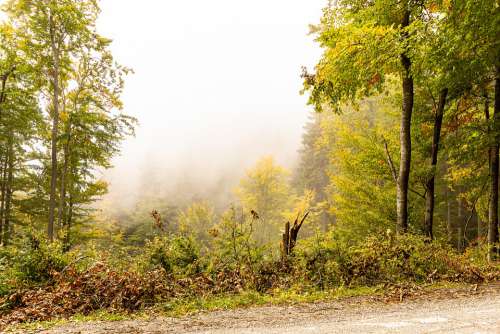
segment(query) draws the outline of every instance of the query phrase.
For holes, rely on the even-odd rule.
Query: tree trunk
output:
[[[15,70],[15,67],[12,67],[12,68],[2,75],[1,80],[0,100],[0,119],[2,118],[3,114],[3,112],[1,108],[1,105],[5,102],[6,98],[6,87],[9,76],[13,74]]]
[[[285,224],[285,230],[282,236],[282,243],[281,247],[282,251],[282,261],[286,261],[287,259],[292,253],[297,241],[298,234],[303,224],[309,215],[308,211],[302,218],[299,223],[299,214],[291,227],[290,221]]]
[[[441,91],[438,105],[436,110],[431,155],[431,172],[432,174],[426,184],[425,212],[424,231],[424,235],[431,240],[433,239],[433,221],[435,201],[435,178],[438,155],[442,123],[448,90],[446,88]]]
[[[453,246],[453,228],[451,218],[451,205],[450,194],[450,190],[447,185],[446,190],[446,199],[447,213],[446,211],[447,219],[447,227],[448,243]]]
[[[4,222],[5,201],[6,197],[7,174],[8,168],[8,158],[9,154],[8,151],[6,151],[4,160],[2,162],[1,184],[0,208],[0,222],[2,229],[1,228],[0,239],[0,244],[3,244]]]
[[[54,238],[54,225],[56,201],[57,176],[57,167],[58,163],[57,158],[57,149],[59,118],[59,51],[56,45],[55,27],[52,12],[49,17],[51,45],[52,52],[53,70],[52,78],[53,88],[53,107],[51,139],[51,168],[50,191],[49,206],[48,235],[49,242],[52,242]]]
[[[400,137],[400,167],[397,185],[397,229],[399,233],[406,233],[408,229],[408,193],[409,179],[411,164],[411,122],[414,100],[414,85],[411,73],[411,62],[407,54],[404,53],[400,56],[402,65],[404,69],[402,86],[403,94],[403,98],[401,118]],[[410,21],[410,11],[406,9],[402,22],[402,29],[408,28]],[[408,39],[408,35],[405,31],[402,38]]]
[[[67,134],[68,138],[64,146],[64,159],[63,168],[61,176],[60,195],[59,201],[58,216],[58,226],[63,227],[64,225],[64,216],[66,204],[66,182],[69,165],[69,148],[71,136],[71,128],[70,123],[69,125],[70,120],[68,120]]]
[[[497,70],[495,84],[495,93],[494,110],[492,122],[492,130],[491,132],[493,136],[490,140],[489,156],[490,160],[490,196],[489,203],[488,226],[488,243],[490,251],[489,256],[490,260],[494,258],[497,251],[496,247],[499,241],[498,221],[499,181],[499,143],[500,139],[498,133],[500,130],[500,67],[497,67]]]
[[[4,243],[2,242],[3,230],[3,222],[2,215],[3,217],[3,212],[4,211],[0,211],[0,246]],[[3,177],[4,169],[3,156],[1,160],[0,158],[1,165],[0,166],[0,175],[2,175]],[[2,181],[2,187],[3,185],[3,179]],[[1,203],[0,205],[0,210],[1,210]],[[3,191],[1,192],[3,195]],[[0,197],[2,196],[1,194]],[[1,188],[3,189],[3,187]]]
[[[71,229],[73,214],[73,198],[70,192],[69,201],[69,207],[68,211],[67,220],[65,223],[66,226],[63,243],[63,250],[64,252],[68,252],[70,250],[71,246]]]
[[[11,232],[12,226],[10,225],[11,221],[12,196],[13,194],[13,178],[14,158],[13,145],[12,132],[9,137],[9,144],[8,171],[6,191],[6,200],[4,217],[4,230],[3,241],[4,245],[8,245],[11,236]]]

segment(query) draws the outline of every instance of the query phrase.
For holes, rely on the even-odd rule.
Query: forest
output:
[[[314,69],[297,69],[297,80],[303,82],[302,92],[314,109],[304,127],[301,148],[293,168],[282,167],[273,156],[264,156],[248,169],[228,197],[206,191],[203,196],[192,196],[181,190],[175,197],[144,193],[133,207],[102,211],[100,204],[109,187],[101,172],[111,168],[124,140],[133,137],[139,121],[123,112],[122,92],[132,70],[115,59],[110,48],[112,41],[98,32],[99,0],[8,0],[1,6],[5,18],[0,24],[0,331],[8,325],[92,315],[97,311],[128,314],[149,309],[170,314],[183,314],[197,310],[252,305],[268,300],[311,300],[348,291],[396,291],[400,300],[415,286],[439,283],[486,283],[500,280],[499,208],[500,82],[500,7],[497,0],[325,0],[322,16],[309,29],[323,52]]]

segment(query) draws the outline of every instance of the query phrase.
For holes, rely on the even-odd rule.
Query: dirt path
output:
[[[340,301],[290,306],[270,306],[255,308],[205,313],[179,319],[165,318],[111,322],[76,323],[45,331],[31,331],[31,333],[64,334],[108,333],[113,334],[152,333],[212,333],[216,334],[237,333],[296,333],[300,334],[315,333],[500,333],[500,283],[476,289],[467,288],[435,291],[398,303],[387,303],[367,297],[352,298]]]

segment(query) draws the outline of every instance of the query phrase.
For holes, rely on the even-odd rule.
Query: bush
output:
[[[52,277],[52,274],[63,270],[69,263],[70,254],[64,252],[62,244],[59,242],[48,243],[45,239],[39,238],[35,236],[31,236],[20,248],[20,250],[15,252],[12,259],[12,263],[14,270],[14,275],[19,282],[31,284],[42,283],[49,281]]]
[[[213,228],[210,232],[213,238],[213,251],[214,255],[210,264],[210,271],[221,271],[219,270],[234,271],[239,273],[248,272],[253,273],[258,265],[264,261],[265,246],[259,246],[255,239],[254,226],[255,220],[250,217],[246,217],[242,210],[238,210],[232,206],[222,217],[220,223]]]
[[[0,248],[0,297],[7,295],[15,289],[16,284],[13,273],[14,271],[12,267],[12,259],[14,255],[14,250],[10,248]]]
[[[404,281],[409,281],[418,283],[438,279],[474,281],[482,279],[481,269],[469,259],[453,251],[449,246],[436,242],[428,243],[421,237],[410,235],[392,237],[370,237],[361,243],[350,245],[341,239],[337,239],[334,235],[330,234],[325,237],[318,237],[299,243],[294,260],[295,275],[303,276],[306,281],[313,285],[319,285],[320,287],[345,285],[352,286],[367,285],[371,286],[383,283],[396,283]]]
[[[201,269],[200,264],[200,253],[199,248],[195,241],[191,237],[177,236],[173,236],[171,237],[156,237],[146,244],[144,252],[144,263],[147,269],[158,267],[162,268],[168,273],[179,275],[186,275],[198,273]]]

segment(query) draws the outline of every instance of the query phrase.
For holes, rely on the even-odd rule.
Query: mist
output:
[[[123,97],[125,113],[136,117],[139,121],[136,136],[123,143],[122,154],[114,160],[114,167],[102,175],[110,184],[110,191],[106,198],[115,206],[128,207],[144,196],[196,198],[207,197],[216,202],[228,200],[233,189],[247,169],[263,156],[273,155],[279,164],[292,169],[296,161],[303,127],[311,110],[307,105],[307,97],[299,94],[302,84],[300,77],[301,66],[313,67],[320,55],[320,48],[308,34],[308,25],[316,23],[325,4],[323,0],[236,1],[232,0],[202,1],[166,1],[104,0],[98,28],[103,35],[113,39],[112,51],[118,61],[136,71],[128,79]]]

